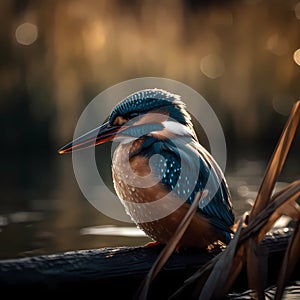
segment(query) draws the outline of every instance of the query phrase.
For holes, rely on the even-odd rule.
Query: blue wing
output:
[[[212,225],[224,232],[231,232],[230,228],[234,223],[234,216],[232,208],[230,193],[223,174],[219,167],[212,157],[198,142],[191,138],[176,138],[176,141],[166,140],[162,141],[153,137],[146,137],[141,150],[139,149],[140,153],[150,157],[158,153],[157,159],[153,165],[158,175],[162,177],[161,182],[171,190],[175,190],[179,197],[185,201],[192,203],[197,192],[207,189],[209,193],[207,199],[212,199],[206,203],[200,203],[198,211],[208,218]],[[208,182],[209,175],[212,179]]]

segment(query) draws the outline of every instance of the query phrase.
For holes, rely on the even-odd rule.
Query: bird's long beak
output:
[[[126,126],[114,126],[110,125],[108,122],[94,129],[74,140],[58,150],[59,154],[69,153],[70,152],[80,150],[85,148],[92,147],[97,145],[102,144],[113,139],[121,128],[126,130]]]

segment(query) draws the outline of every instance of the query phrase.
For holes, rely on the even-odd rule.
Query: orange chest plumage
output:
[[[137,140],[127,144],[120,144],[114,152],[112,170],[114,185],[116,192],[127,212],[135,223],[150,237],[156,241],[165,244],[172,236],[189,208],[189,204],[183,202],[182,200],[171,194],[167,187],[162,184],[151,170],[149,166],[149,160],[147,157],[136,155],[130,158],[130,154],[138,149],[143,140]],[[219,238],[218,234],[213,228],[205,217],[197,213],[194,217],[189,227],[181,241],[179,246],[203,248],[212,243]],[[155,214],[159,215],[163,207],[157,204],[157,211],[155,211],[156,202],[163,198],[165,202],[169,206],[176,205],[180,201],[180,206],[169,214],[161,218],[154,217]],[[150,204],[150,207],[143,204]]]
[[[120,144],[115,150],[112,163],[112,171],[115,190],[118,196],[125,206],[127,202],[142,203],[152,202],[160,199],[168,193],[167,188],[161,185],[151,172],[149,165],[149,159],[140,155],[136,155],[130,158],[130,154],[138,149],[143,141],[140,139],[127,144]]]

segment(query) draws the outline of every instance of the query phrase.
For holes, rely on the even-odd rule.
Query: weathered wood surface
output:
[[[96,292],[100,299],[104,299],[103,295],[109,295],[109,299],[131,299],[161,250],[161,246],[154,247],[129,247],[96,249],[70,252],[16,259],[4,260],[0,261],[0,289],[2,293],[8,291],[10,295],[16,292],[31,295],[37,295],[41,292],[54,293],[66,292],[70,295],[81,292],[89,293]],[[179,287],[185,279],[210,259],[212,254],[196,252],[198,253],[174,253],[152,285],[150,298],[164,299]],[[279,230],[267,236],[263,242],[264,246],[268,249],[270,255],[268,260],[269,278],[268,284],[273,284],[276,280],[284,252],[292,230]],[[233,288],[236,291],[246,289],[247,285],[246,274],[244,270]],[[293,275],[293,279],[299,279],[299,263]]]

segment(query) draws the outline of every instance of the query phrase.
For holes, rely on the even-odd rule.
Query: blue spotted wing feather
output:
[[[174,190],[180,198],[189,203],[192,203],[197,192],[207,188],[209,193],[213,190],[217,193],[213,195],[209,194],[211,201],[200,203],[198,212],[202,214],[208,218],[212,225],[222,231],[229,233],[234,222],[234,218],[229,191],[224,177],[218,166],[209,153],[192,138],[176,138],[176,141],[166,140],[162,141],[152,137],[147,137],[142,147],[141,153],[150,157],[156,154],[158,154],[153,163],[153,166],[158,175],[161,176],[161,182],[171,190]],[[206,186],[211,171],[212,180],[209,181],[210,185]]]

